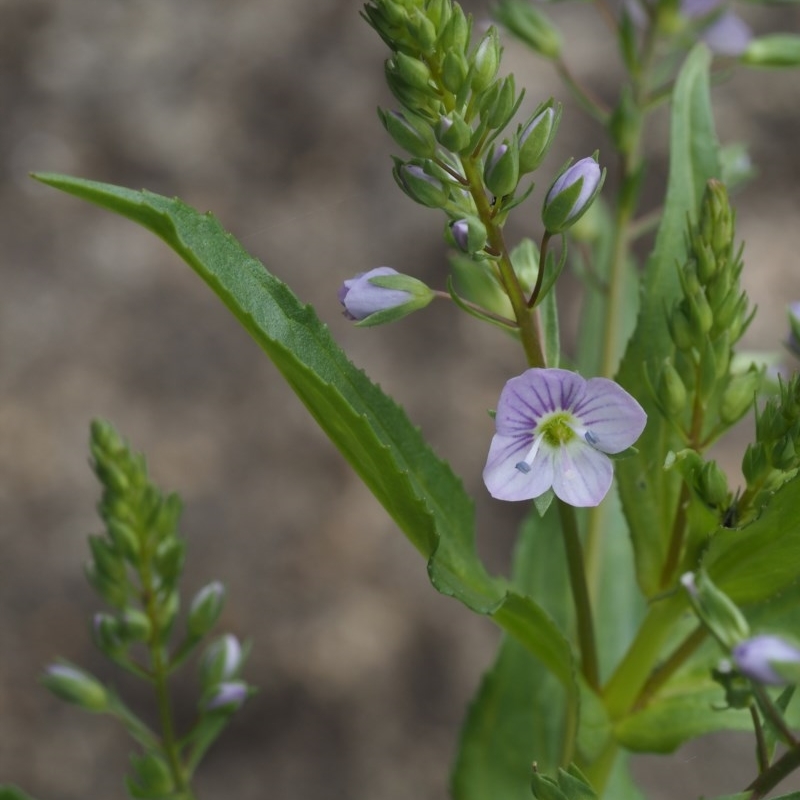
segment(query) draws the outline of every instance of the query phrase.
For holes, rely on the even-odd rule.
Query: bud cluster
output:
[[[364,16],[393,51],[386,63],[386,79],[401,110],[378,112],[385,128],[395,142],[411,157],[395,160],[393,174],[400,188],[419,204],[444,210],[448,216],[447,236],[458,249],[471,254],[487,255],[486,208],[495,220],[524,198],[514,198],[521,178],[539,168],[556,134],[561,108],[551,100],[541,104],[514,132],[504,132],[520,105],[522,94],[517,92],[513,75],[499,77],[501,50],[497,30],[492,26],[473,47],[471,43],[472,20],[453,0],[373,0],[365,5]]]
[[[99,511],[107,533],[88,537],[92,558],[86,570],[89,582],[114,611],[95,614],[91,632],[97,648],[118,665],[156,685],[161,719],[169,712],[165,697],[166,678],[192,653],[215,625],[223,609],[225,587],[216,580],[199,589],[189,605],[182,639],[173,649],[169,644],[180,606],[178,586],[187,546],[176,530],[182,505],[176,494],[165,495],[149,481],[143,456],[133,453],[109,423],[96,421],[92,424],[90,445],[94,470],[103,488]],[[135,797],[171,797],[199,761],[200,752],[181,752],[168,733],[160,744],[115,692],[84,671],[63,661],[47,667],[41,681],[56,695],[89,711],[108,713],[118,718],[145,750],[144,755],[132,757],[133,773],[127,784]],[[225,719],[242,704],[252,689],[238,678],[245,656],[236,637],[226,636],[209,645],[201,662],[200,715],[187,741],[202,742],[205,749],[221,731]],[[185,760],[186,768],[175,765]]]
[[[751,518],[766,503],[769,496],[786,482],[797,475],[800,468],[800,375],[795,374],[787,383],[780,382],[778,394],[767,401],[762,410],[756,412],[755,442],[748,446],[743,459],[742,468],[747,487],[738,504],[739,516],[745,519]]]
[[[698,223],[689,229],[690,257],[679,271],[682,298],[668,311],[668,326],[675,348],[674,357],[665,361],[659,369],[656,395],[664,415],[675,423],[695,448],[704,445],[742,417],[750,407],[760,383],[760,374],[755,368],[742,373],[731,372],[732,347],[742,336],[750,320],[747,296],[740,288],[740,277],[743,266],[740,250],[734,250],[734,215],[724,185],[714,180],[708,182]],[[698,429],[699,409],[713,408],[719,413],[709,415],[714,426],[712,430]]]

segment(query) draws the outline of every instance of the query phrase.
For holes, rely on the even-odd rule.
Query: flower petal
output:
[[[565,370],[532,368],[507,382],[498,401],[496,420],[497,432],[502,435],[511,435],[524,432],[532,432],[541,417],[552,412],[568,408],[581,394],[587,382],[579,374]]]
[[[571,410],[593,437],[592,446],[606,453],[618,453],[629,447],[638,439],[645,427],[647,416],[640,404],[629,394],[617,384],[605,378],[592,378],[586,382],[586,387],[583,395]]]
[[[596,506],[602,501],[611,486],[613,471],[609,458],[581,440],[576,439],[566,445],[562,445],[553,455],[553,490],[560,499],[571,505],[581,507]]]
[[[742,19],[732,12],[725,12],[702,32],[701,38],[714,53],[725,56],[737,57],[743,54],[753,37],[752,30]]]
[[[497,499],[513,501],[532,499],[544,493],[553,484],[553,466],[552,451],[548,448],[540,447],[528,472],[517,469],[517,464],[523,461],[530,451],[532,444],[532,437],[523,435],[511,436],[496,434],[492,440],[483,476],[484,482],[490,494]]]

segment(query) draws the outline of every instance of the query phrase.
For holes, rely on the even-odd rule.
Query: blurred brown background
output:
[[[443,288],[446,269],[440,217],[414,205],[395,188],[390,172],[392,147],[375,116],[376,105],[393,105],[383,84],[384,45],[357,15],[361,4],[348,0],[0,0],[0,737],[0,782],[18,783],[40,799],[120,798],[129,742],[111,720],[92,718],[51,698],[35,683],[41,668],[58,654],[112,676],[88,642],[87,619],[99,606],[82,577],[86,534],[96,530],[97,487],[87,465],[87,430],[91,417],[109,418],[147,458],[156,481],[185,497],[184,531],[190,543],[186,590],[218,577],[230,590],[221,628],[255,640],[245,677],[261,688],[211,753],[197,781],[201,798],[372,800],[443,799],[460,721],[499,636],[493,627],[430,589],[422,562],[332,449],[267,360],[217,300],[160,241],[123,220],[30,181],[29,170],[54,170],[179,196],[202,210],[210,210],[303,299],[313,303],[355,362],[397,397],[478,498],[479,546],[493,570],[505,570],[518,508],[489,501],[479,480],[492,425],[486,415],[505,380],[524,367],[512,343],[442,304],[385,329],[356,330],[341,317],[335,290],[350,275],[385,263]],[[715,94],[722,140],[751,142],[760,177],[739,198],[739,231],[747,241],[747,284],[761,311],[748,336],[748,346],[775,349],[784,334],[784,304],[800,297],[800,187],[800,87],[796,73],[738,73]],[[637,768],[653,800],[674,800],[740,788],[753,775],[748,741],[717,738],[667,759],[640,759]],[[574,69],[600,93],[613,98],[619,76],[615,48],[590,6],[557,7]],[[580,157],[608,144],[569,102],[557,146],[545,165],[543,181],[569,156]],[[553,93],[567,101],[548,66],[508,42],[506,65],[529,90],[524,110]],[[795,10],[747,11],[747,17],[759,30],[799,30]],[[538,193],[516,220],[514,235],[537,235]],[[195,686],[191,675],[175,691],[179,716],[191,718]],[[665,169],[664,136],[655,126],[652,141],[656,182]],[[149,699],[136,683],[114,678],[137,702]],[[489,5],[477,0],[467,5],[482,21]]]

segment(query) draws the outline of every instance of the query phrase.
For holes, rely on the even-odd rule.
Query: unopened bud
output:
[[[598,162],[592,157],[587,157],[566,168],[553,183],[545,198],[542,214],[543,224],[549,233],[559,233],[567,229],[585,213],[601,189],[605,176],[605,170],[601,171]]]
[[[680,579],[699,618],[725,647],[730,648],[749,636],[749,626],[742,613],[729,597],[715,586],[706,573],[701,570],[696,577],[691,573],[684,574]]]
[[[761,374],[754,370],[733,376],[723,393],[719,413],[721,421],[728,425],[732,425],[740,419],[752,405],[761,380]]]
[[[248,685],[242,681],[227,681],[217,685],[201,704],[203,711],[221,713],[233,713],[241,707],[250,693]]]
[[[719,509],[727,507],[730,496],[726,477],[715,461],[705,462],[698,476],[698,493],[703,501],[710,507]]]
[[[483,115],[489,128],[496,129],[504,128],[516,109],[517,101],[514,76],[510,75],[498,82],[498,89],[490,108],[486,109]]]
[[[503,197],[510,194],[515,190],[519,180],[519,155],[515,144],[506,141],[494,148],[487,159],[484,171],[484,180],[487,187],[496,197]]]
[[[386,68],[408,86],[421,92],[427,93],[430,88],[431,75],[430,70],[424,62],[402,52],[396,52],[389,61]]]
[[[421,158],[428,158],[435,153],[436,144],[433,133],[429,124],[421,118],[408,112],[386,111],[379,109],[378,114],[386,130],[397,144],[412,155]]]
[[[40,682],[54,694],[65,701],[75,704],[88,711],[97,712],[105,711],[108,707],[109,700],[106,688],[95,678],[81,669],[67,663],[61,662],[47,667]]]
[[[795,444],[793,437],[787,435],[778,440],[773,446],[770,455],[770,460],[773,467],[778,470],[787,471],[795,468],[798,462]]]
[[[732,649],[732,658],[739,672],[754,681],[768,685],[781,686],[800,682],[800,649],[777,635],[761,634],[739,643]]]
[[[459,3],[453,3],[451,7],[451,15],[441,32],[439,38],[439,46],[440,52],[463,54],[466,50],[470,36],[470,23]]]
[[[800,36],[789,34],[774,34],[755,38],[749,43],[741,58],[742,63],[756,67],[792,67],[800,65]]]
[[[449,194],[444,184],[438,179],[428,174],[420,165],[411,163],[407,164],[396,164],[393,173],[398,184],[409,197],[424,206],[434,208],[441,208],[446,204]]]
[[[362,327],[392,322],[428,305],[434,298],[433,292],[422,282],[409,276],[404,275],[389,267],[379,267],[345,281],[339,289],[338,298],[344,308],[344,315]]]
[[[443,60],[442,67],[442,82],[446,89],[454,94],[458,94],[464,86],[469,70],[468,64],[466,58],[462,52],[453,50],[449,50],[446,54]]]
[[[474,217],[470,217],[457,220],[451,224],[450,229],[454,242],[459,249],[466,253],[472,254],[481,251],[485,247],[487,239],[487,232],[485,227],[479,219]]]
[[[234,635],[228,634],[213,642],[205,652],[200,664],[201,679],[204,686],[209,687],[236,678],[240,671],[244,658],[241,646],[238,640]]]
[[[453,153],[460,153],[469,147],[473,135],[473,131],[470,125],[465,121],[461,115],[456,112],[453,112],[441,118],[436,129],[436,136],[441,145]]]
[[[174,786],[172,774],[166,761],[158,754],[151,752],[141,757],[131,756],[137,786],[131,785],[130,789],[136,788],[137,792],[131,792],[132,797],[166,797],[174,795]]]
[[[214,581],[202,588],[194,597],[189,608],[187,624],[189,635],[193,638],[200,638],[213,627],[220,615],[224,604],[225,594],[225,589],[222,583],[218,581]]]
[[[684,384],[675,368],[669,360],[665,360],[661,372],[658,388],[658,398],[667,414],[672,417],[678,416],[686,406],[687,393]]]
[[[535,171],[540,166],[554,139],[557,130],[561,112],[560,104],[554,105],[551,99],[544,107],[537,111],[529,121],[518,129],[517,138],[519,153],[519,169],[521,175]]]
[[[553,23],[533,4],[524,0],[501,0],[494,12],[496,19],[512,33],[528,45],[536,52],[549,59],[558,59],[562,46],[562,38],[560,33]]]
[[[472,72],[471,85],[474,93],[480,93],[487,89],[495,78],[499,67],[500,59],[500,44],[496,28],[491,27],[478,44],[471,58]]]
[[[693,346],[694,341],[690,324],[688,318],[679,304],[668,317],[668,325],[671,337],[677,348],[682,351],[689,351]]]

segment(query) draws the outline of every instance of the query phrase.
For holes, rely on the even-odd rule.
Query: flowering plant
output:
[[[726,183],[736,180],[716,139],[710,101],[711,51],[749,66],[793,66],[800,63],[800,38],[784,35],[753,38],[722,4],[627,3],[617,12],[598,2],[622,51],[627,78],[611,108],[577,82],[566,65],[562,38],[547,12],[525,0],[501,0],[495,11],[500,26],[481,32],[455,0],[369,0],[362,15],[390,49],[384,71],[397,108],[380,112],[381,123],[404,156],[395,158],[393,176],[409,199],[444,216],[444,237],[455,251],[440,290],[387,266],[338,277],[345,317],[364,327],[393,322],[442,299],[519,344],[519,370],[508,377],[487,420],[484,489],[498,501],[533,501],[519,534],[510,576],[492,576],[476,552],[473,500],[397,404],[350,362],[315,312],[241,247],[212,216],[160,195],[47,172],[36,179],[134,220],[165,240],[203,280],[262,348],[329,438],[421,555],[434,588],[497,624],[504,634],[495,660],[467,714],[450,786],[457,800],[506,798],[639,800],[643,795],[629,774],[629,753],[667,753],[700,734],[723,730],[753,729],[757,748],[752,780],[732,798],[764,798],[800,763],[799,710],[790,702],[798,679],[800,506],[800,376],[770,382],[763,365],[736,350],[755,313],[740,283],[745,264]],[[62,699],[118,719],[138,745],[127,790],[134,797],[192,798],[192,778],[208,748],[254,690],[240,677],[247,650],[230,634],[205,646],[196,719],[182,737],[174,729],[167,680],[201,646],[219,618],[226,590],[214,580],[193,597],[184,627],[178,624],[179,586],[186,544],[176,531],[180,502],[151,485],[143,463],[108,424],[94,424],[91,449],[103,493],[104,536],[91,538],[90,582],[111,611],[95,617],[92,636],[105,657],[153,686],[161,730],[152,731],[109,685],[65,661],[47,667],[42,682]],[[513,75],[502,75],[501,35],[515,36],[556,67],[570,93],[604,127],[615,149],[614,158],[594,154],[552,170],[545,159],[558,134],[562,109],[553,97],[528,110]],[[659,214],[641,213],[647,116],[666,104],[670,114],[670,168]],[[743,483],[736,488],[707,450],[749,412],[755,416],[755,437],[742,456]],[[581,325],[574,347],[563,349],[556,294],[567,269],[583,280]],[[509,248],[506,224],[520,218],[537,238]],[[541,173],[538,221],[524,204]],[[797,351],[797,308],[792,306],[789,348]],[[614,192],[605,187],[606,166],[616,162]]]

